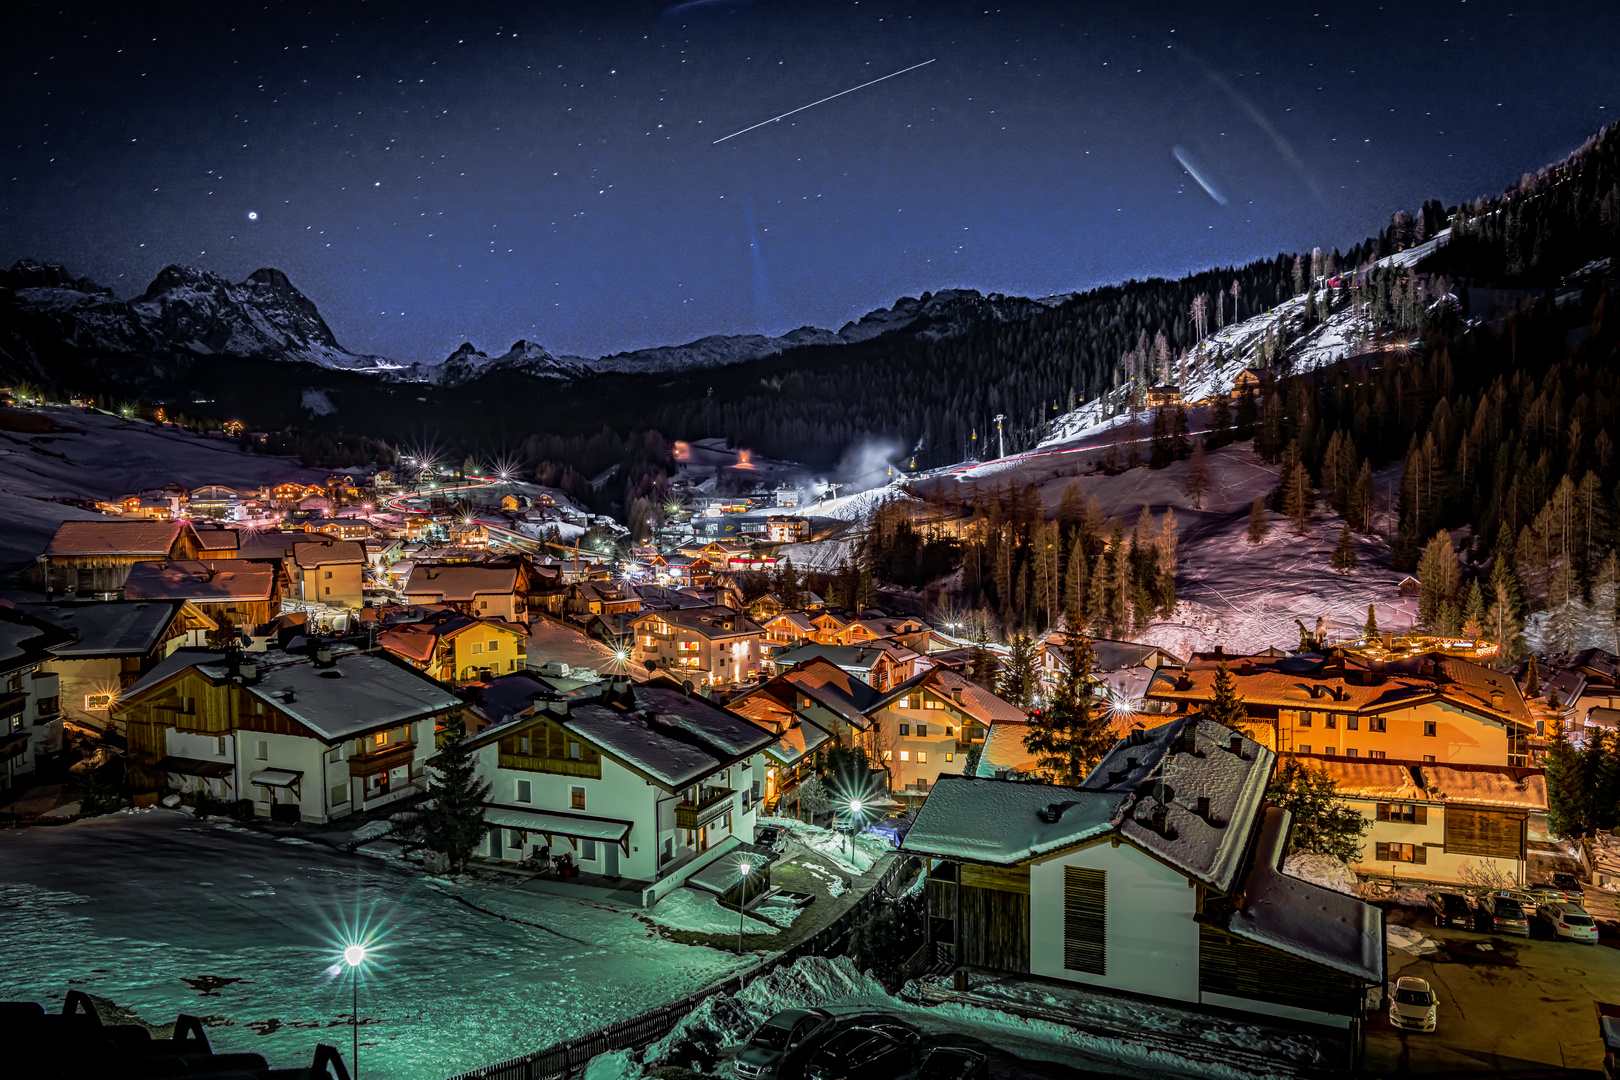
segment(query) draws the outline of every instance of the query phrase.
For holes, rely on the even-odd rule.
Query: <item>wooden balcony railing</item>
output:
[[[712,792],[697,802],[683,802],[675,806],[675,823],[678,828],[691,829],[698,829],[721,816],[732,808],[736,793],[734,789],[723,789]]]

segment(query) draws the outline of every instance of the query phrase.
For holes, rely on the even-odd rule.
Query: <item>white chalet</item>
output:
[[[492,784],[484,819],[490,830],[483,854],[503,861],[520,862],[540,853],[571,854],[582,871],[641,884],[644,902],[650,905],[698,871],[751,842],[765,775],[764,751],[778,740],[777,734],[662,679],[637,685],[619,679],[599,700],[536,696],[534,707],[468,738],[481,776]]]

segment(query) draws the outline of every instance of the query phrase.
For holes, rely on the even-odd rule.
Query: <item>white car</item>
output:
[[[1390,1004],[1388,1013],[1391,1024],[1398,1029],[1428,1032],[1436,1031],[1437,1019],[1436,997],[1427,981],[1420,978],[1407,976],[1398,979]]]
[[[1574,903],[1555,903],[1542,906],[1541,914],[1552,926],[1557,937],[1564,938],[1587,944],[1596,944],[1598,940],[1598,930],[1594,920],[1584,909]]]

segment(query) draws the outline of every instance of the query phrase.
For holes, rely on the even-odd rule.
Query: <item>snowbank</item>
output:
[[[602,1054],[590,1060],[583,1075],[583,1080],[638,1080],[642,1075],[642,1067],[635,1061],[632,1051],[624,1050]]]
[[[878,981],[857,971],[848,957],[829,958],[810,956],[776,969],[749,983],[738,995],[717,994],[705,999],[667,1035],[648,1049],[643,1058],[647,1065],[665,1064],[680,1046],[696,1041],[724,1047],[738,1045],[746,1041],[763,1021],[784,1009],[822,1006],[834,1000],[856,996],[878,1000],[890,1000]]]
[[[1397,925],[1386,925],[1386,938],[1388,946],[1415,955],[1428,955],[1439,951],[1439,946],[1435,941],[1414,928]]]
[[[858,836],[853,837],[791,818],[764,816],[758,820],[759,826],[770,825],[782,828],[794,839],[826,859],[845,873],[857,877],[866,873],[884,854],[892,849],[886,842],[872,837]]]
[[[648,920],[670,929],[709,934],[736,934],[739,930],[739,913],[722,906],[713,894],[689,888],[680,888],[671,892],[646,913]],[[740,926],[748,934],[777,934],[781,926],[743,915]]]
[[[1357,879],[1344,862],[1333,857],[1310,852],[1296,852],[1285,859],[1283,869],[1284,873],[1320,887],[1353,896]]]

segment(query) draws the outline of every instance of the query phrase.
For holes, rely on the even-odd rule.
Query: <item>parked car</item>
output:
[[[755,845],[766,847],[778,854],[785,852],[787,841],[787,832],[785,828],[778,826],[758,826],[755,831]]]
[[[1579,905],[1572,903],[1555,903],[1541,907],[1541,914],[1551,925],[1557,937],[1588,944],[1596,944],[1598,940],[1598,928],[1592,917]]]
[[[899,1023],[879,1021],[852,1027],[839,1032],[819,1047],[811,1057],[805,1069],[805,1080],[900,1080],[914,1075],[920,1037],[917,1032]]]
[[[1451,927],[1472,928],[1475,922],[1473,909],[1467,898],[1459,893],[1430,893],[1429,902],[1435,927]]]
[[[1398,979],[1388,1012],[1391,1024],[1399,1029],[1429,1032],[1436,1030],[1437,1022],[1436,996],[1427,981],[1418,977],[1405,976]]]
[[[1550,882],[1564,891],[1566,901],[1577,903],[1584,903],[1584,889],[1582,883],[1573,875],[1566,873],[1552,873]]]
[[[1529,920],[1524,907],[1519,900],[1509,896],[1497,895],[1491,901],[1492,928],[1493,932],[1529,936]]]
[[[782,1075],[784,1065],[791,1059],[801,1058],[823,1037],[831,1033],[835,1023],[834,1018],[823,1009],[788,1009],[773,1016],[757,1029],[736,1060],[735,1066],[738,1076],[750,1080],[764,1080]]]
[[[1564,891],[1560,888],[1548,883],[1534,883],[1526,886],[1523,891],[1524,895],[1534,906],[1539,908],[1544,905],[1564,902],[1566,898]]]
[[[988,1060],[985,1055],[971,1049],[956,1047],[935,1047],[926,1052],[915,1080],[988,1080],[989,1074]]]
[[[866,827],[863,833],[881,837],[898,847],[912,826],[909,816],[903,813],[897,813],[886,817]]]

